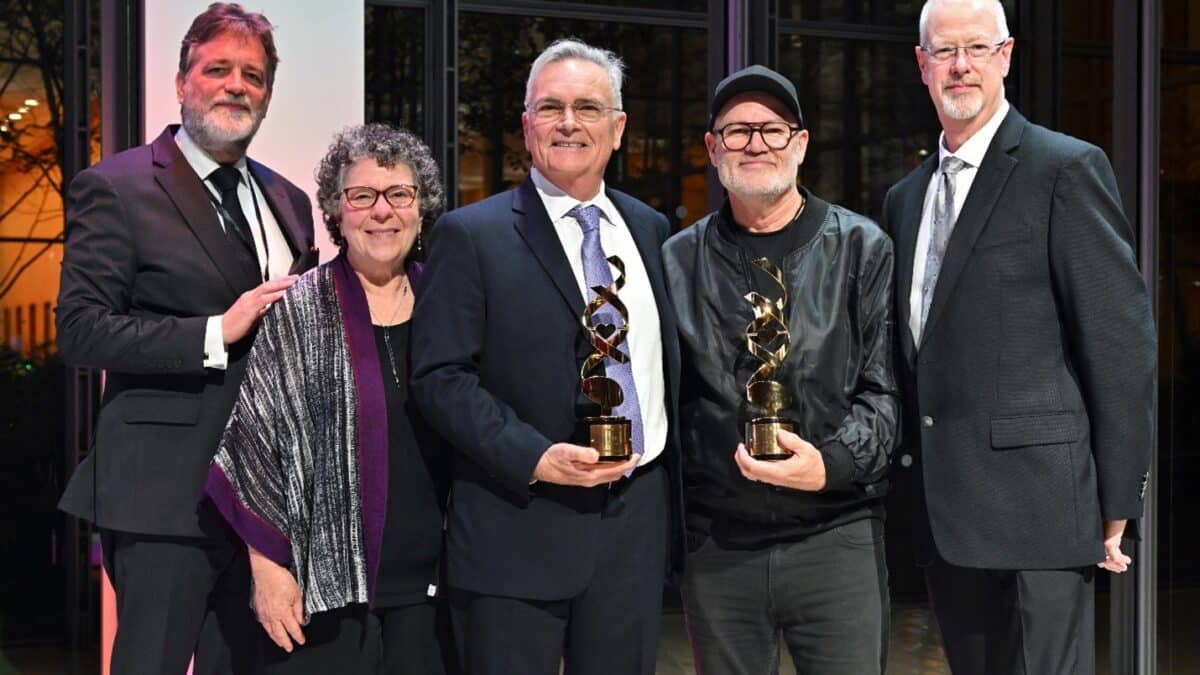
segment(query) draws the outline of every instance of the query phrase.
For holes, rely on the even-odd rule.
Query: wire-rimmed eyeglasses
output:
[[[993,43],[974,43],[963,46],[951,46],[929,47],[921,45],[920,49],[925,52],[934,63],[947,63],[956,58],[959,51],[963,51],[971,61],[981,62],[990,58],[1000,51],[1009,38]]]
[[[598,101],[584,99],[575,101],[569,104],[555,99],[540,99],[525,108],[540,122],[549,122],[563,119],[568,108],[572,111],[576,120],[586,123],[598,122],[606,111],[615,112],[621,112],[620,108],[607,106]]]

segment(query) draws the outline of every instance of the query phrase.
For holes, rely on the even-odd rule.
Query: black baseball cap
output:
[[[712,129],[716,118],[726,104],[734,97],[745,92],[758,91],[768,94],[782,103],[795,117],[799,126],[804,128],[804,122],[795,88],[792,82],[778,72],[760,65],[751,65],[727,76],[716,86],[711,104],[709,129]]]

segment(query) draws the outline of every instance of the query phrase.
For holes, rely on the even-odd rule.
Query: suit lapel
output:
[[[916,351],[909,326],[910,316],[910,297],[917,241],[924,205],[924,198],[937,163],[937,155],[933,154],[923,162],[912,174],[909,187],[897,196],[900,203],[891,209],[899,216],[892,229],[896,248],[898,276],[898,285],[896,289],[898,323],[904,355],[909,361],[913,361]]]
[[[247,158],[248,167],[261,188],[266,200],[294,255],[299,256],[309,249],[301,222],[286,191],[283,180],[275,173],[256,161]]]
[[[513,193],[513,207],[516,229],[529,247],[568,305],[573,315],[582,316],[585,306],[574,275],[555,230],[531,180],[527,178]]]
[[[985,227],[1005,185],[1018,160],[1009,153],[1019,144],[1026,121],[1013,107],[1008,113],[998,129],[981,164],[953,229],[922,335],[929,335],[935,325],[966,265],[975,243]]]
[[[607,190],[606,194],[620,212],[623,219],[631,231],[649,279],[659,316],[665,354],[672,369],[678,369],[678,355],[667,346],[675,344],[674,337],[676,327],[673,309],[668,295],[664,269],[661,259],[661,250],[662,244],[651,223],[637,215],[637,208],[647,208],[623,193]]]
[[[241,264],[229,239],[220,224],[218,215],[201,180],[183,156],[175,142],[172,126],[168,128],[151,143],[155,179],[175,205],[188,228],[192,231],[232,291],[236,295],[259,284],[259,280],[254,277],[246,265]]]
[[[666,297],[666,287],[661,264],[659,260],[661,253],[661,245],[651,225],[636,216],[635,207],[626,195],[607,189],[606,194],[619,211],[622,218],[630,230],[647,272],[656,303],[660,307],[670,300]]]

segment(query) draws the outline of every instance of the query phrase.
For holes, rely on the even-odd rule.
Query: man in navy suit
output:
[[[278,60],[269,21],[234,4],[215,3],[195,19],[183,41],[176,85],[183,126],[166,128],[154,141],[108,158],[73,179],[67,197],[67,228],[57,315],[59,348],[66,362],[106,369],[107,380],[92,451],[71,477],[59,507],[96,524],[101,534],[105,567],[114,584],[119,625],[112,654],[112,673],[183,673],[195,652],[195,673],[249,672],[254,668],[258,629],[250,612],[248,560],[245,546],[197,506],[203,481],[234,402],[257,322],[300,272],[316,264],[310,201],[298,187],[244,155],[269,105]]]
[[[557,41],[532,63],[521,124],[534,169],[518,188],[446,214],[437,222],[414,318],[413,393],[429,421],[457,450],[446,554],[452,614],[466,672],[473,674],[557,675],[563,658],[572,674],[653,674],[661,612],[661,589],[678,533],[678,462],[672,427],[679,361],[674,322],[665,291],[659,250],[669,231],[665,217],[629,196],[606,187],[602,176],[612,153],[619,148],[627,116],[621,109],[621,62],[613,53],[572,40]],[[628,310],[627,365],[609,365],[605,375],[623,385],[625,403],[615,411],[631,419],[634,458],[606,464],[588,444],[583,418],[599,412],[580,389],[580,367],[592,350],[580,322],[593,288],[619,275],[603,258],[616,255],[624,262],[625,284],[619,296]]]

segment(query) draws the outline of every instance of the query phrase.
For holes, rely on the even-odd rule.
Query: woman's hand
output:
[[[253,604],[258,620],[269,636],[280,648],[289,653],[293,651],[293,641],[298,645],[304,645],[305,639],[301,627],[304,623],[303,612],[303,602],[299,586],[291,572],[268,558],[248,545],[250,564],[254,585]]]

